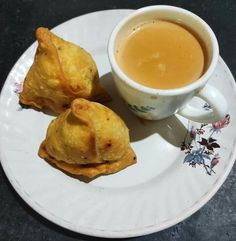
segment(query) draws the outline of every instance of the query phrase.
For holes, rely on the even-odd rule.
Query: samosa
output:
[[[71,174],[84,176],[92,178],[102,174],[109,174],[117,172],[136,162],[136,156],[130,145],[129,136],[129,130],[121,118],[110,109],[98,103],[79,98],[74,100],[71,105],[71,107],[61,114],[49,124],[45,140],[42,143],[39,149],[39,156],[54,164],[59,168]]]
[[[41,27],[36,30],[36,37],[38,41],[38,47],[35,56],[34,61],[27,74],[23,86],[23,90],[20,96],[20,103],[42,109],[43,107],[47,107],[59,114],[69,107],[72,101],[77,98],[82,98],[103,103],[110,100],[110,96],[100,84],[97,67],[91,55],[82,48],[74,44],[60,38],[51,32],[46,28]]]

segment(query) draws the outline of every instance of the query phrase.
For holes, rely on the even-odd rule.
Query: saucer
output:
[[[147,121],[139,119],[130,112],[119,96],[113,84],[110,67],[107,55],[107,44],[110,33],[116,24],[133,10],[108,10],[88,14],[70,20],[56,27],[52,31],[64,39],[79,45],[91,53],[97,64],[102,83],[114,99],[107,105],[121,116],[130,130],[131,144],[137,156],[137,164],[111,175],[101,176],[87,183],[83,182],[78,179],[68,176],[59,170],[51,166],[37,155],[39,145],[45,137],[46,131],[49,123],[54,117],[32,109],[22,109],[18,102],[18,95],[21,90],[24,78],[33,61],[37,43],[30,46],[20,58],[10,72],[1,93],[0,102],[0,153],[2,166],[10,182],[20,196],[36,211],[49,220],[61,226],[76,232],[98,237],[119,238],[134,237],[159,231],[176,224],[200,209],[215,194],[227,177],[234,163],[236,155],[236,111],[234,106],[236,102],[236,91],[235,82],[231,73],[224,61],[220,57],[214,76],[210,79],[209,83],[219,89],[227,99],[229,106],[229,111],[227,115],[222,121],[207,125],[192,122],[177,115],[161,121]],[[207,110],[211,107],[202,102],[202,108]]]

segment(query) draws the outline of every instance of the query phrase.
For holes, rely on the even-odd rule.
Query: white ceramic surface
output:
[[[229,104],[229,114],[222,123],[200,127],[200,124],[192,123],[181,117],[175,116],[158,122],[142,121],[130,112],[119,97],[113,85],[108,58],[106,52],[109,35],[117,22],[132,11],[130,10],[108,10],[89,14],[73,19],[62,24],[52,30],[63,38],[82,46],[94,56],[102,81],[113,97],[113,101],[108,105],[122,117],[129,127],[132,144],[138,158],[138,163],[116,174],[100,177],[88,183],[70,177],[38,157],[37,153],[40,143],[44,139],[48,123],[55,117],[30,109],[21,109],[18,103],[18,94],[22,82],[32,62],[37,44],[35,43],[21,56],[11,71],[3,88],[0,99],[0,157],[3,168],[10,182],[21,197],[35,210],[43,216],[55,223],[76,232],[101,237],[130,237],[142,235],[162,230],[181,221],[201,208],[216,192],[225,180],[233,165],[236,155],[235,151],[236,141],[235,133],[236,125],[236,91],[234,79],[223,60],[219,60],[214,76],[210,81],[212,85],[221,90],[226,97]],[[204,156],[205,164],[194,164],[193,157],[199,162],[199,150],[207,151],[206,147],[199,149],[204,146],[204,138],[213,141],[208,144],[214,146],[214,153],[209,155],[210,159]],[[187,144],[187,128],[191,130],[191,136],[195,138],[192,149],[181,144],[185,139]],[[196,128],[206,131],[202,134],[197,133]],[[210,108],[205,105],[205,109]]]

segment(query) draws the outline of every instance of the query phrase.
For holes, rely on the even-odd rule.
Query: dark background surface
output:
[[[232,0],[199,0],[154,1],[142,0],[101,0],[63,0],[53,1],[46,0],[42,1],[22,0],[0,0],[0,88],[1,88],[9,72],[14,64],[26,49],[34,40],[34,31],[39,26],[45,26],[51,28],[65,21],[77,16],[90,12],[107,9],[138,8],[149,5],[158,4],[167,4],[182,7],[194,12],[205,20],[212,28],[218,38],[220,49],[220,53],[235,77],[236,71],[236,23],[235,19],[236,15],[236,1]],[[215,196],[202,208],[188,219],[166,230],[149,235],[137,238],[133,238],[133,240],[144,241],[150,240],[161,241],[196,241],[206,240],[213,241],[236,240],[236,168],[234,167],[226,181]],[[9,183],[1,167],[0,168],[0,241],[49,241],[102,240],[100,239],[86,236],[71,232],[51,223],[32,210],[16,193]]]

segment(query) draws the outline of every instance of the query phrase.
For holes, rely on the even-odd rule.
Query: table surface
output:
[[[220,49],[220,53],[234,75],[236,74],[236,23],[235,19],[236,13],[236,1],[232,0],[217,0],[213,1],[209,0],[179,0],[171,1],[137,0],[133,1],[129,0],[60,0],[44,0],[40,1],[26,0],[0,0],[0,27],[1,31],[0,46],[0,89],[2,86],[7,76],[13,65],[30,44],[34,41],[34,31],[39,26],[45,26],[51,28],[71,18],[91,12],[107,9],[136,9],[147,5],[164,4],[173,5],[185,8],[195,13],[204,19],[212,28],[218,38]],[[137,241],[151,240],[160,241],[158,240],[173,241],[177,240],[186,241],[201,241],[202,240],[217,241],[235,240],[236,234],[236,167],[234,167],[224,184],[213,198],[202,208],[192,216],[180,223],[170,228],[160,232],[132,239]],[[0,168],[0,241],[14,240],[23,241],[44,241],[103,240],[101,239],[90,237],[72,232],[58,226],[45,219],[30,208],[18,195],[14,190],[8,181],[1,167]]]

